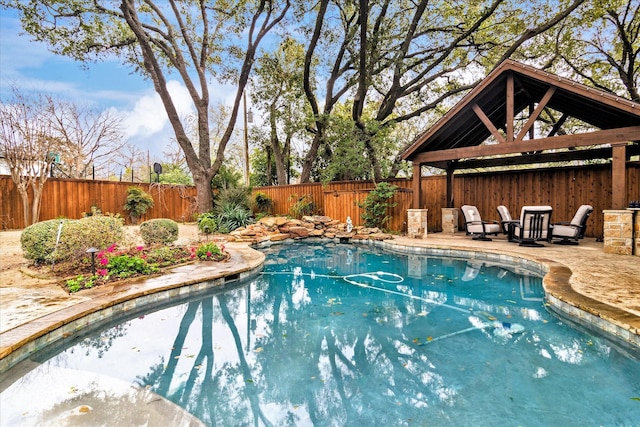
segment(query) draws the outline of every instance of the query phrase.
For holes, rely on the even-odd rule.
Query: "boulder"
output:
[[[289,227],[288,229],[288,233],[294,238],[305,238],[309,237],[309,231],[307,228],[299,226],[295,226],[297,227]]]
[[[281,233],[277,234],[274,234],[269,236],[271,241],[273,241],[273,242],[285,240],[291,237],[289,234]]]

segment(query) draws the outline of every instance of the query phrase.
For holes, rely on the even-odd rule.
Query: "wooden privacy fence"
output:
[[[454,180],[454,203],[457,208],[464,204],[476,205],[483,219],[499,219],[496,208],[503,203],[514,217],[518,216],[523,205],[549,205],[553,207],[552,222],[570,221],[580,205],[589,204],[595,207],[587,225],[587,236],[598,237],[602,236],[604,224],[603,210],[611,209],[611,164],[586,166],[470,174],[456,174]],[[292,205],[299,196],[308,195],[314,202],[317,212],[345,222],[348,215],[355,225],[362,225],[361,211],[355,203],[364,199],[375,184],[369,181],[335,182],[324,185],[319,183],[296,185],[264,187],[254,189],[254,193],[261,192],[269,196],[274,202],[273,214],[289,214]],[[421,178],[422,208],[428,209],[428,231],[442,231],[441,208],[446,207],[446,176],[432,176]],[[406,232],[406,209],[411,206],[411,181],[404,179],[387,180],[401,189],[393,199],[399,204],[389,212],[393,217],[388,229],[398,232]],[[636,162],[627,166],[627,200],[640,200],[640,163]],[[463,222],[462,215],[459,215],[459,226],[462,231]]]
[[[604,225],[603,210],[611,209],[611,165],[590,166],[454,175],[454,194],[455,208],[465,204],[476,205],[484,219],[499,219],[496,208],[503,203],[516,218],[523,205],[549,205],[553,207],[552,222],[569,221],[581,204],[591,204],[595,209],[588,222],[587,236],[598,237],[602,235]],[[326,215],[344,222],[350,216],[354,225],[362,225],[361,210],[358,206],[376,185],[370,181],[354,181],[265,187],[255,188],[252,193],[262,192],[274,201],[272,214],[290,215],[292,205],[302,196],[308,196],[314,203],[317,213]],[[130,183],[105,181],[89,181],[58,179],[51,179],[45,184],[40,221],[57,217],[78,218],[95,206],[103,212],[126,214],[122,209]],[[155,205],[142,220],[164,217],[180,221],[192,221],[195,210],[195,188],[154,184],[134,184],[153,195]],[[421,178],[422,208],[428,209],[428,231],[442,231],[441,208],[446,207],[446,176],[432,176]],[[24,228],[22,204],[10,176],[0,176],[0,217],[2,229]],[[406,232],[407,209],[411,207],[412,193],[410,179],[395,179],[386,181],[400,188],[393,200],[398,205],[388,210],[391,220],[387,227],[392,231]],[[634,162],[627,166],[627,201],[640,200],[640,162]],[[459,214],[459,225],[462,230],[463,220]]]
[[[353,225],[364,225],[361,216],[363,211],[357,204],[362,203],[375,185],[372,181],[344,181],[346,182],[314,183],[296,185],[261,187],[254,189],[253,193],[261,192],[267,195],[273,202],[272,213],[284,215],[291,213],[291,208],[299,198],[306,196],[314,202],[315,212],[345,222],[348,216],[352,219]],[[411,181],[404,179],[386,180],[399,188],[391,203],[398,203],[395,207],[387,209],[387,214],[390,218],[387,228],[397,232],[406,231],[406,210],[410,208],[412,198]]]
[[[84,213],[91,212],[93,206],[105,213],[120,214],[130,223],[128,214],[123,208],[129,187],[136,186],[151,194],[154,200],[154,206],[139,220],[143,221],[154,218],[169,218],[181,222],[193,220],[196,204],[195,198],[196,192],[194,187],[172,185],[117,182],[108,181],[79,180],[51,178],[44,185],[40,217],[40,221],[62,217],[75,219],[82,217]],[[17,229],[24,228],[22,202],[15,186],[10,176],[0,176],[0,222],[2,229]]]

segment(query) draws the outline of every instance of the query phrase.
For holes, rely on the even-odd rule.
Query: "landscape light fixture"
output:
[[[100,250],[94,247],[91,247],[86,250],[86,253],[90,253],[91,254],[92,274],[93,275],[97,274],[96,273],[95,258],[95,254]]]

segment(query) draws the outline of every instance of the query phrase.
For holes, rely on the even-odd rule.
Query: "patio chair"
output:
[[[581,205],[578,209],[572,220],[569,222],[560,222],[552,224],[552,239],[561,239],[553,242],[557,244],[576,245],[579,243],[579,239],[583,239],[586,229],[586,223],[594,208],[590,205]]]
[[[492,239],[486,236],[489,235],[497,235],[500,231],[500,224],[496,221],[483,221],[481,218],[476,206],[468,205],[464,205],[461,207],[465,220],[466,235],[474,235],[473,240],[491,241]]]
[[[514,220],[511,215],[507,207],[503,205],[499,205],[497,208],[498,213],[501,219],[500,223],[502,231],[504,234],[508,235],[508,240],[511,241],[513,237],[509,233],[510,228],[510,224],[515,224],[519,223],[519,220]]]
[[[513,223],[509,225],[513,242],[518,242],[520,246],[540,247],[545,245],[536,242],[541,241],[550,241],[552,233],[550,220],[553,209],[549,206],[524,206],[521,210],[521,214],[519,223]]]

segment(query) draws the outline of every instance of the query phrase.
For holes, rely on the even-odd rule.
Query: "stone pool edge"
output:
[[[120,314],[163,301],[213,288],[221,289],[255,275],[262,269],[265,257],[263,253],[247,245],[234,257],[241,257],[228,268],[208,267],[200,263],[179,267],[166,275],[127,285],[118,292],[113,292],[64,308],[8,330],[0,334],[0,375],[40,349],[58,340],[72,335],[88,325],[99,322],[116,314]],[[411,246],[390,240],[382,241],[368,241],[354,244],[373,244],[386,249],[409,254],[459,257],[509,263],[518,262],[522,267],[539,272],[544,275],[543,282],[547,308],[588,329],[594,329],[636,349],[640,349],[640,328],[632,324],[638,324],[637,316],[576,292],[570,285],[571,270],[559,262],[543,258],[492,250],[462,249],[448,246],[434,245]],[[286,243],[286,241],[254,245],[258,247]],[[334,239],[308,239],[312,241],[338,241]],[[249,257],[245,251],[250,251]]]
[[[181,298],[215,288],[222,290],[248,278],[257,275],[262,268],[265,257],[263,253],[244,245],[234,248],[230,263],[214,263],[200,262],[177,267],[165,275],[113,286],[92,289],[86,293],[92,293],[91,298],[60,309],[0,333],[0,375],[41,349],[59,340],[76,334],[83,328],[120,314],[124,314],[146,306],[151,306],[175,298]]]

